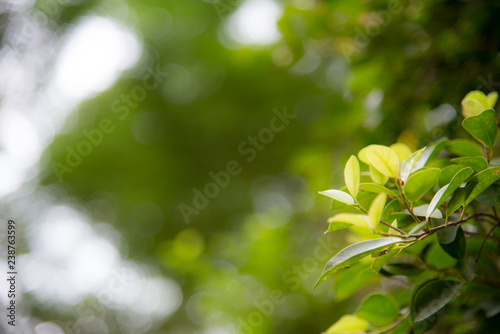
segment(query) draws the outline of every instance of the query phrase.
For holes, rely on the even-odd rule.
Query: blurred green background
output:
[[[342,232],[323,236],[331,203],[316,192],[343,185],[342,169],[349,156],[370,143],[391,144],[399,140],[413,148],[460,132],[459,103],[468,90],[479,89],[488,92],[500,87],[500,2],[478,1],[163,0],[95,1],[68,0],[8,1],[1,5],[0,93],[2,125],[2,209],[6,217],[18,222],[19,297],[18,302],[19,333],[194,333],[212,334],[253,333],[321,333],[343,314],[354,311],[367,291],[382,290],[385,282],[370,271],[338,276],[311,290],[326,261],[351,240]]]

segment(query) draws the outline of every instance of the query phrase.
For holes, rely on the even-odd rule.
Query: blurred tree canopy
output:
[[[323,236],[330,201],[316,195],[318,190],[342,185],[342,168],[350,154],[371,143],[390,144],[400,140],[412,149],[445,136],[464,134],[457,117],[461,98],[473,88],[491,92],[500,86],[500,25],[496,24],[500,6],[498,1],[342,1],[299,0],[279,1],[278,40],[267,45],[245,45],[231,38],[231,16],[251,1],[213,0],[37,1],[29,11],[31,18],[41,12],[49,21],[46,26],[57,42],[42,75],[48,77],[66,35],[83,18],[93,16],[110,18],[134,31],[143,48],[136,64],[122,73],[112,86],[83,100],[72,111],[41,157],[38,187],[51,190],[56,202],[75,204],[92,222],[110,224],[124,241],[119,250],[121,257],[148,267],[148,272],[172,279],[182,288],[182,305],[171,315],[143,328],[142,332],[181,333],[321,333],[345,312],[355,310],[363,296],[387,283],[369,270],[342,274],[311,291],[325,262],[351,240],[345,233]],[[45,307],[44,301],[26,291],[32,317],[61,324],[83,317],[77,312],[60,312],[56,301]],[[126,322],[113,315],[116,310],[110,306],[105,313],[97,312],[111,334],[126,332]],[[5,7],[3,32],[15,22],[16,6]],[[180,205],[190,206],[188,223]],[[282,131],[263,131],[273,125],[283,126]],[[3,48],[14,47],[4,38]],[[212,175],[230,179],[226,184]],[[105,209],[91,203],[105,203]]]

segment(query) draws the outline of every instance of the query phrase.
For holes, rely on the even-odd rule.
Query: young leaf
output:
[[[398,196],[391,190],[385,187],[378,184],[370,183],[362,183],[359,185],[362,190],[374,193],[384,193],[392,197],[397,198]]]
[[[410,155],[402,164],[400,170],[400,179],[405,182],[407,182],[406,181],[413,170],[415,164],[418,160],[422,154],[424,152],[425,148],[422,149],[417,151]]]
[[[376,145],[367,150],[366,156],[371,165],[373,165],[377,170],[383,174],[388,177],[397,178],[398,176],[399,162],[399,158],[394,150],[386,146]]]
[[[328,229],[325,233],[331,232],[337,230],[355,225],[358,226],[368,228],[369,224],[369,218],[365,215],[360,215],[349,213],[340,213],[328,219],[330,225]]]
[[[494,107],[497,101],[498,97],[498,93],[495,91],[491,91],[486,97],[487,100],[489,105],[489,108],[494,109]]]
[[[420,170],[415,172],[411,174],[404,186],[404,192],[409,201],[413,203],[419,199],[435,186],[438,180],[440,173],[440,169],[436,168],[427,168],[429,169]]]
[[[479,114],[486,109],[491,108],[490,104],[487,98],[483,92],[478,90],[469,92],[462,101],[462,110],[465,117],[475,116]]]
[[[366,320],[371,323],[378,325],[384,325],[393,322],[398,316],[398,307],[395,301],[391,297],[381,294],[373,294],[366,298],[362,303],[357,313],[356,312],[357,317]]]
[[[474,199],[487,188],[496,181],[500,178],[500,166],[493,167],[482,171],[475,175],[471,181],[473,183],[477,183],[473,190],[464,203],[464,208]]]
[[[369,145],[361,149],[358,153],[358,159],[364,163],[368,165],[370,165],[370,163],[367,157],[367,152],[372,148],[376,147],[378,145],[371,144],[373,145]]]
[[[368,215],[370,222],[371,228],[376,229],[380,222],[381,217],[385,207],[387,196],[384,194],[379,194],[372,202],[368,211]]]
[[[433,211],[437,207],[461,185],[466,180],[473,174],[472,168],[466,167],[457,172],[449,184],[441,188],[435,195],[430,203],[426,214],[426,218],[429,218]]]
[[[495,111],[492,109],[488,109],[476,116],[468,117],[464,119],[462,124],[465,129],[476,139],[482,143],[487,147],[491,149],[494,145],[496,140],[497,134],[497,126],[495,118]]]
[[[340,334],[357,333],[361,333],[365,331],[369,328],[369,323],[366,321],[361,319],[354,315],[343,315],[339,320],[326,330],[325,334]]]
[[[486,159],[484,157],[480,156],[475,156],[473,157],[463,157],[452,159],[451,158],[451,162],[462,165],[470,167],[476,171],[481,171],[487,168],[488,168],[488,163]]]
[[[470,117],[475,116],[479,114],[483,111],[485,110],[485,108],[481,103],[476,100],[472,99],[465,99],[463,100],[462,101],[462,112],[465,117]]]
[[[374,166],[370,165],[369,167],[370,175],[373,181],[378,184],[383,185],[387,182],[388,178],[388,177],[378,171]]]
[[[328,262],[324,268],[321,276],[314,287],[316,287],[332,274],[339,269],[347,267],[374,252],[394,244],[405,241],[404,239],[393,237],[389,237],[387,238],[382,238],[364,241],[348,246],[342,250],[332,258]]]
[[[344,173],[345,183],[351,194],[355,199],[359,191],[360,176],[360,169],[358,160],[355,156],[351,156],[347,162],[345,168]]]
[[[402,143],[396,143],[391,145],[390,144],[390,148],[394,150],[398,156],[399,157],[399,161],[402,162],[406,160],[412,153],[411,149],[406,145]]]
[[[431,316],[442,308],[453,298],[462,285],[458,282],[450,280],[430,280],[416,288],[413,294],[411,306],[411,314],[415,322],[421,321]]]
[[[353,197],[346,193],[342,191],[333,189],[329,189],[331,190],[319,191],[319,194],[326,196],[343,203],[350,205],[354,205],[355,203]]]
[[[483,151],[481,147],[475,142],[470,140],[464,139],[456,139],[449,142],[446,149],[450,152],[458,156],[479,156],[483,155]]]

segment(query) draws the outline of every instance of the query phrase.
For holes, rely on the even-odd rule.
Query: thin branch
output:
[[[400,235],[406,235],[407,233],[397,227],[393,226],[392,225],[385,222],[381,220],[380,219],[380,223],[381,223],[398,232],[402,234]]]
[[[476,264],[478,260],[482,250],[487,240],[496,227],[498,227],[500,224],[500,222],[493,227],[492,227],[486,235],[480,247],[476,256],[475,260]]]

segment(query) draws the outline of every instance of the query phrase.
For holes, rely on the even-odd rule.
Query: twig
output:
[[[393,226],[392,225],[385,222],[381,220],[380,219],[380,223],[381,223],[398,232],[402,234],[400,235],[406,235],[407,233],[397,227]]]
[[[476,264],[478,260],[482,250],[486,242],[490,235],[493,231],[494,229],[500,225],[500,222],[493,227],[492,227],[486,235],[480,247],[476,256],[475,260]]]

